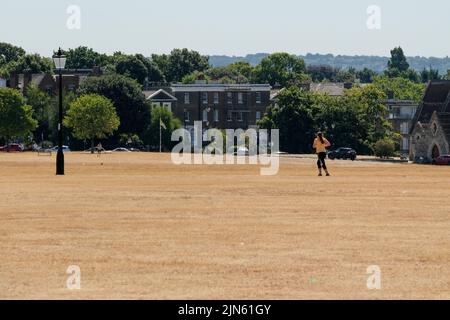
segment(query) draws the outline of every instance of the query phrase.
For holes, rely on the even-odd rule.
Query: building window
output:
[[[408,138],[403,138],[402,141],[402,150],[408,150],[409,148],[409,142]]]
[[[171,105],[171,103],[169,102],[164,102],[163,105],[164,108],[169,111],[172,112]]]
[[[227,114],[227,121],[231,122],[233,120],[232,116],[232,112],[230,111],[228,111]]]
[[[433,135],[436,135],[438,130],[437,124],[435,123],[433,123]]]
[[[261,92],[256,92],[256,104],[261,104]]]
[[[260,111],[256,111],[256,120],[260,120],[261,118],[261,112]]]
[[[190,113],[186,110],[184,110],[184,121],[186,122],[190,122]]]
[[[403,134],[408,134],[409,132],[409,122],[402,122],[400,126],[400,133]]]
[[[202,103],[204,104],[208,104],[208,93],[206,92],[202,92]]]
[[[216,92],[214,94],[214,104],[217,104],[215,105],[219,104],[219,94],[220,93]]]
[[[214,121],[217,122],[219,121],[219,113],[218,109],[214,109]]]
[[[208,112],[205,108],[203,111],[202,121],[203,120],[205,122],[209,121],[208,120]]]
[[[186,92],[184,95],[184,104],[190,104],[190,94]]]
[[[230,106],[233,102],[233,97],[232,92],[228,92],[227,95],[227,102]]]
[[[238,121],[241,122],[243,121],[243,112],[238,112]]]
[[[238,102],[239,104],[243,104],[243,94],[244,93],[240,92],[238,94]]]

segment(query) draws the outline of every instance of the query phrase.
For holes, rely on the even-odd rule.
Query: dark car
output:
[[[450,165],[450,155],[442,155],[432,160],[432,164],[435,165]]]
[[[14,152],[20,152],[24,151],[24,150],[23,146],[19,144],[14,143],[9,145],[9,149],[8,150],[8,146],[2,146],[0,147],[0,151],[7,152],[5,151]]]
[[[345,160],[349,159],[353,161],[356,160],[357,154],[355,150],[350,148],[339,148],[337,149],[328,153],[328,157],[330,160],[341,159]]]

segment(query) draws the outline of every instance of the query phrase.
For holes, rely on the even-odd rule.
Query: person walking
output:
[[[319,172],[319,176],[322,176],[322,169],[326,172],[326,176],[330,176],[329,172],[327,168],[325,160],[327,155],[327,151],[326,149],[331,146],[331,143],[325,138],[321,132],[318,132],[313,144],[313,147],[316,151],[316,153],[318,157],[317,164]]]

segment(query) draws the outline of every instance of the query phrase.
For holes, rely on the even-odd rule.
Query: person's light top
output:
[[[324,140],[323,144],[319,138],[316,138],[314,141],[313,148],[317,149],[316,150],[316,153],[319,153],[326,152],[326,148],[330,147],[331,145],[331,143],[325,138],[322,139]]]

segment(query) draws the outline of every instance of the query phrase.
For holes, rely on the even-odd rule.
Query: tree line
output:
[[[113,124],[107,132],[98,132],[94,138],[103,138],[108,145],[130,144],[135,147],[156,146],[159,142],[159,119],[163,119],[165,126],[170,129],[164,131],[163,144],[170,148],[170,131],[179,127],[182,123],[166,110],[153,109],[142,93],[143,87],[170,82],[192,83],[197,80],[214,81],[225,83],[268,83],[275,87],[286,88],[280,95],[279,108],[270,108],[261,123],[262,127],[278,127],[282,132],[282,145],[290,152],[308,152],[310,136],[320,128],[346,145],[354,147],[360,152],[373,153],[375,143],[381,139],[395,139],[390,129],[382,119],[385,108],[381,101],[391,94],[400,99],[420,101],[425,86],[420,80],[426,75],[416,75],[411,69],[401,48],[393,48],[386,72],[380,75],[368,70],[357,72],[352,70],[329,72],[329,68],[306,66],[302,59],[287,53],[275,53],[263,59],[260,64],[253,66],[248,63],[240,62],[221,67],[211,67],[208,57],[187,49],[175,49],[169,54],[145,56],[141,54],[128,55],[118,52],[111,55],[101,54],[86,46],[67,50],[67,69],[90,69],[97,65],[105,71],[102,77],[89,77],[76,92],[64,93],[64,109],[67,117],[77,118],[72,110],[87,112],[85,105],[94,105],[101,96],[111,103],[119,121],[114,121],[109,104],[104,101],[105,117]],[[30,140],[56,142],[57,114],[56,98],[31,85],[19,104],[23,105],[24,114],[31,119],[26,129],[13,133],[0,133],[3,140],[18,137],[30,137]],[[33,54],[28,54],[21,48],[8,44],[0,43],[0,73],[6,77],[12,72],[53,72],[52,59]],[[300,89],[302,84],[311,81],[366,82],[371,86],[349,89],[344,97],[337,98],[306,92]],[[65,133],[65,139],[76,149],[86,148],[86,143],[92,144],[92,134],[81,134],[72,120],[67,120],[66,124],[73,129]],[[308,145],[299,141],[304,138]],[[0,101],[4,106],[7,100]]]

